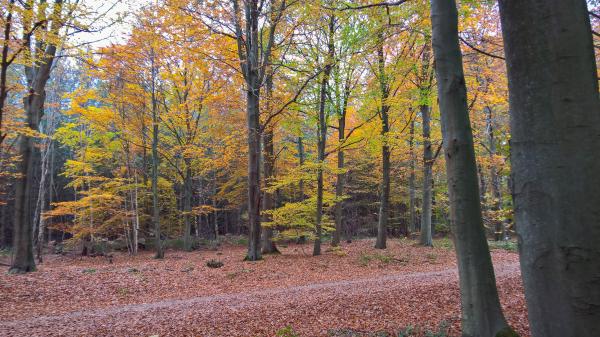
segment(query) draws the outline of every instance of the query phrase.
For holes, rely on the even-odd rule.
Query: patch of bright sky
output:
[[[114,44],[124,43],[129,36],[136,15],[142,7],[152,3],[157,0],[82,0],[82,5],[95,12],[95,16],[101,15],[102,19],[97,23],[95,28],[103,28],[98,31],[78,33],[73,35],[71,39],[71,44],[76,45],[88,45],[93,49],[104,47]]]

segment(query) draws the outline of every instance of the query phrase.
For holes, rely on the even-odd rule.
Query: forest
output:
[[[0,336],[117,336],[448,337],[599,337],[600,333],[600,121],[600,2],[593,0],[110,0],[0,0]]]

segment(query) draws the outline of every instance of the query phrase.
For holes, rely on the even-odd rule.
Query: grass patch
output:
[[[276,336],[281,337],[299,337],[299,336],[294,330],[291,326],[287,326],[284,328],[280,329],[276,332]]]
[[[0,249],[0,257],[8,257],[12,254],[11,253],[10,249],[4,248],[2,249]]]
[[[348,255],[346,251],[340,246],[336,246],[328,249],[328,251],[332,252],[333,254],[338,256],[343,257]]]
[[[411,326],[401,329],[394,333],[390,333],[385,331],[376,331],[372,332],[364,331],[357,331],[350,329],[333,329],[328,331],[328,336],[333,337],[415,337],[419,336],[432,337],[449,337],[449,324],[443,320],[436,329],[432,330]]]
[[[120,296],[126,296],[130,294],[130,290],[127,288],[119,288],[117,291]]]
[[[447,237],[445,237],[438,239],[434,239],[434,247],[437,247],[442,248],[448,250],[454,250],[454,245],[451,239]]]
[[[242,274],[249,273],[253,272],[252,271],[252,269],[250,269],[242,268],[241,270],[232,272],[226,274],[226,277],[229,279],[233,279],[237,277]]]
[[[518,250],[518,246],[517,242],[508,240],[506,241],[488,241],[488,243],[490,250],[499,249],[508,251],[513,252],[517,252]]]
[[[359,264],[363,266],[368,266],[371,261],[378,261],[382,264],[388,264],[392,262],[398,260],[393,257],[393,256],[381,254],[377,253],[373,254],[362,253],[359,257]]]
[[[430,263],[432,263],[436,261],[437,261],[438,256],[436,255],[438,254],[432,253],[428,253],[427,252],[426,257]]]
[[[82,273],[87,274],[92,274],[97,272],[97,270],[93,268],[87,268],[82,270]]]

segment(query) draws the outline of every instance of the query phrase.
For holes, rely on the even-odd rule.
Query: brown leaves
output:
[[[387,263],[375,259],[365,265],[359,263],[362,255],[376,256],[372,241],[366,240],[342,246],[345,255],[336,254],[336,250],[331,250],[318,257],[305,256],[300,245],[281,247],[282,255],[267,256],[264,261],[243,263],[244,247],[225,246],[216,252],[168,252],[164,261],[153,260],[149,254],[136,257],[117,255],[110,266],[103,258],[71,258],[55,256],[37,272],[25,275],[0,275],[0,335],[23,336],[88,335],[151,336],[274,336],[277,331],[289,325],[301,336],[327,336],[330,330],[347,328],[360,331],[396,331],[409,325],[436,328],[442,320],[450,324],[454,336],[460,329],[459,303],[454,254],[446,249],[414,247],[410,242],[391,241],[385,255],[390,257]],[[494,251],[500,294],[508,319],[522,336],[527,336],[527,322],[516,253]],[[223,261],[224,267],[216,269],[209,268],[204,264],[212,259]],[[434,262],[427,258],[429,253],[438,256]]]

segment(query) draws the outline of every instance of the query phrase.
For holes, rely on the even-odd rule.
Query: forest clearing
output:
[[[0,0],[0,336],[434,337],[600,337],[600,0]]]
[[[391,241],[385,254],[373,248],[373,240],[359,240],[335,249],[324,246],[324,255],[311,258],[309,247],[295,244],[280,248],[283,254],[269,256],[258,262],[244,262],[239,259],[246,247],[226,244],[211,251],[191,252],[169,252],[163,260],[154,260],[143,254],[133,257],[124,254],[116,255],[111,265],[105,257],[49,256],[49,261],[35,273],[15,278],[0,274],[0,335],[21,336],[101,336],[105,335],[168,336],[274,336],[288,327],[298,336],[381,336],[382,331],[394,334],[411,326],[431,331],[445,330],[453,337],[460,328],[459,298],[456,274],[456,263],[450,242],[441,239],[439,248],[422,248],[410,240]],[[525,307],[516,252],[496,248],[492,252],[501,300],[509,322],[524,336],[528,335]],[[212,259],[224,262],[222,268],[209,268],[205,264]]]

